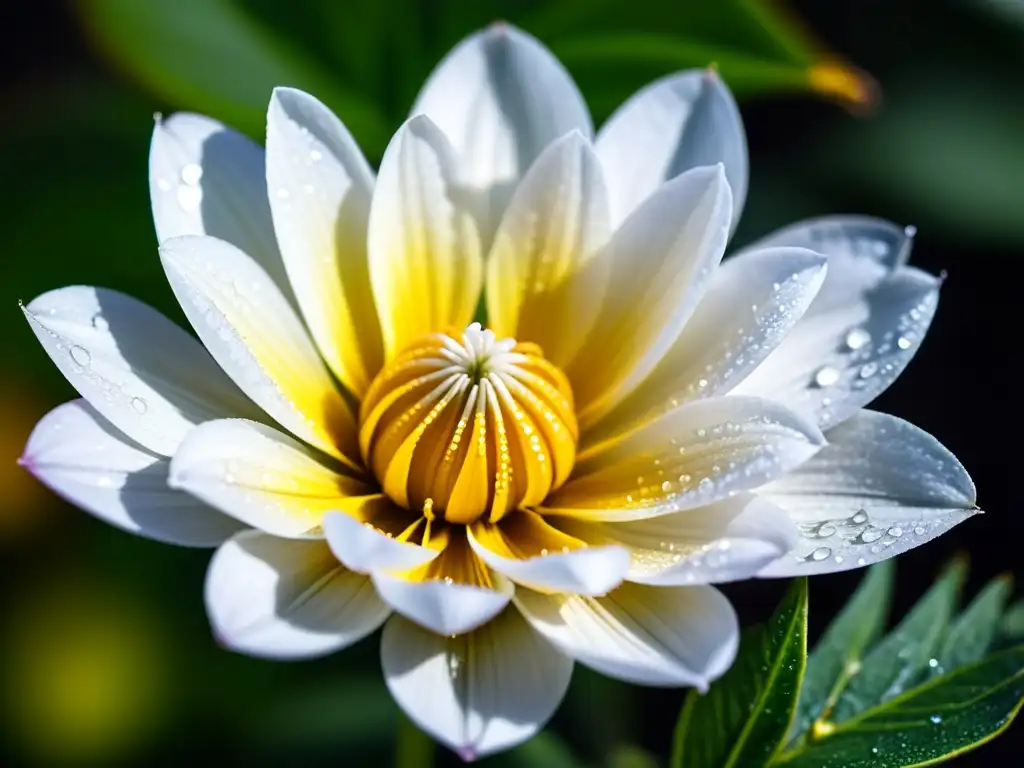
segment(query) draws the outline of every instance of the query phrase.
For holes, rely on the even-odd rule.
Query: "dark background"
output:
[[[390,759],[395,715],[379,677],[374,638],[330,659],[298,664],[259,663],[215,648],[203,614],[201,591],[207,553],[171,548],[120,533],[59,502],[13,464],[37,418],[73,393],[36,344],[16,306],[47,289],[77,283],[104,285],[137,295],[180,320],[157,263],[147,190],[147,155],[153,112],[186,108],[231,117],[165,94],[82,32],[92,2],[7,2],[0,6],[0,110],[0,360],[0,537],[4,627],[0,634],[6,764],[172,764],[208,757],[262,764],[381,764]],[[960,458],[978,485],[983,515],[899,559],[895,615],[903,614],[955,552],[970,554],[969,596],[993,576],[1018,569],[1023,538],[1016,495],[1022,395],[1013,363],[1020,353],[1019,283],[1011,266],[1024,255],[1024,12],[1024,3],[840,0],[789,4],[822,43],[875,77],[883,98],[870,110],[851,110],[809,93],[739,93],[751,151],[752,184],[737,244],[807,215],[854,212],[877,215],[919,228],[912,263],[933,273],[948,272],[939,312],[913,364],[873,407],[908,419],[936,436]],[[553,727],[580,756],[593,761],[623,741],[666,755],[682,692],[639,689],[603,680],[579,668],[569,696]],[[480,3],[443,26],[432,22],[430,9],[460,5],[425,1],[411,17],[396,11],[393,24],[420,25],[425,42],[404,70],[382,59],[378,76],[399,86],[376,93],[391,129],[399,124],[422,77],[452,43],[490,17],[516,18],[519,3]],[[308,6],[325,6],[316,0],[285,4],[257,0],[238,4],[272,32],[322,59],[334,43]],[[851,573],[812,579],[812,640],[851,592],[861,574]],[[768,615],[782,593],[782,583],[754,583],[729,588],[745,624]],[[954,765],[1011,766],[1024,747],[1020,725]],[[620,25],[630,26],[635,2],[611,3]],[[357,13],[337,23],[360,24]]]

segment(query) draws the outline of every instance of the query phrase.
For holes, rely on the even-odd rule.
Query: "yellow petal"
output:
[[[340,473],[325,464],[307,447],[272,427],[243,419],[225,419],[203,423],[188,434],[173,458],[168,482],[172,487],[185,490],[221,511],[265,532],[284,537],[315,536],[326,511],[342,510],[378,525],[384,525],[374,513],[378,506],[372,485]]]
[[[361,470],[355,420],[297,315],[263,269],[254,260],[229,243],[207,236],[187,236],[170,239],[161,245],[160,256],[172,288],[182,308],[209,352],[244,393],[292,434],[348,464],[352,469]]]
[[[472,320],[480,296],[483,267],[478,227],[472,213],[469,194],[459,184],[456,171],[456,157],[447,139],[429,119],[420,115],[409,120],[395,136],[384,155],[371,206],[368,237],[371,282],[380,317],[387,359],[392,359],[399,350],[428,333],[464,327]]]
[[[497,231],[487,265],[487,300],[488,324],[498,337],[509,337],[538,344],[549,361],[563,367],[575,356],[596,318],[605,288],[609,264],[592,258],[608,238],[608,203],[600,163],[587,141],[576,131],[547,147],[519,185]]]
[[[610,276],[597,319],[577,357],[565,368],[576,399],[580,427],[584,430],[617,404],[642,381],[671,346],[695,308],[723,254],[728,235],[731,212],[731,194],[721,165],[693,169],[666,183],[631,214],[596,258],[608,262]]]
[[[370,284],[366,244],[367,226],[374,174],[345,126],[327,107],[308,94],[289,88],[275,89],[268,113],[266,165],[270,204],[277,238],[289,279],[312,335],[326,362],[342,383],[358,396],[362,395],[383,361],[382,339]]]
[[[541,513],[608,521],[639,520],[694,508],[764,484],[805,462],[825,444],[824,436],[811,420],[779,404],[757,398],[730,396],[687,403],[612,444],[601,446],[579,460],[571,480],[547,499]]]

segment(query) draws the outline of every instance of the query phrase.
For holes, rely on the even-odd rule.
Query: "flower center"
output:
[[[515,509],[541,503],[548,493],[566,480],[574,464],[578,434],[571,389],[563,373],[544,359],[538,346],[509,339],[496,340],[494,333],[474,322],[458,338],[445,334],[428,334],[407,347],[375,378],[361,406],[359,439],[363,457],[390,498],[407,509],[420,510],[428,520],[440,519],[466,525],[486,516],[493,523]]]

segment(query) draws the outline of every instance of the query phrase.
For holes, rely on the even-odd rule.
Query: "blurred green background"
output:
[[[61,503],[14,464],[36,419],[74,394],[33,339],[16,306],[51,288],[78,283],[108,286],[139,296],[184,323],[162,278],[150,216],[146,170],[153,112],[203,111],[260,138],[271,86],[296,85],[316,93],[340,114],[375,161],[432,66],[459,38],[498,18],[535,33],[565,60],[600,121],[629,93],[662,73],[714,63],[739,96],[751,147],[753,184],[737,243],[804,216],[857,211],[918,226],[915,265],[949,273],[938,318],[914,364],[876,406],[918,423],[953,449],[974,476],[987,514],[901,559],[896,611],[904,610],[952,553],[966,550],[974,559],[969,589],[1017,565],[1022,534],[1014,474],[1021,414],[1015,368],[1020,292],[1009,268],[1024,252],[1024,0],[839,0],[778,4],[747,0],[479,0],[90,0],[37,2],[2,5],[0,160],[2,175],[0,387],[0,535],[4,598],[0,653],[4,765],[162,765],[208,758],[252,764],[385,765],[390,763],[397,716],[380,679],[374,638],[328,660],[288,664],[254,661],[218,649],[208,631],[200,596],[207,553],[166,547],[116,531]],[[548,734],[513,753],[482,761],[492,766],[645,765],[666,755],[682,692],[645,690],[607,681],[578,668],[571,691]],[[811,638],[841,605],[859,575],[841,574],[812,581]],[[783,584],[755,583],[729,588],[745,622],[765,618],[783,591]],[[955,762],[959,765],[1008,765],[1024,748],[1019,729]]]

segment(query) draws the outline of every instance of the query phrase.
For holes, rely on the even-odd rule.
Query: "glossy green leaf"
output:
[[[956,560],[942,575],[893,631],[877,644],[865,657],[859,671],[840,694],[829,720],[835,723],[846,721],[867,709],[904,692],[928,666],[937,651],[955,610],[958,592],[965,576],[966,564]]]
[[[1005,605],[1012,589],[1012,582],[1008,577],[995,578],[979,593],[965,610],[953,621],[938,653],[935,658],[937,663],[933,667],[933,673],[949,672],[959,667],[979,660],[989,651],[997,634]]]
[[[839,694],[851,678],[860,668],[866,649],[881,636],[887,620],[893,587],[894,560],[890,559],[873,565],[843,609],[832,621],[809,657],[790,737],[795,738],[807,731],[814,721],[830,710]]]
[[[781,746],[790,725],[806,661],[807,584],[805,577],[795,581],[767,626],[754,628],[744,633],[737,659],[731,669],[703,695],[693,690],[688,696],[677,724],[671,765],[677,768],[756,768],[769,765],[772,757]]]
[[[921,766],[939,762],[985,743],[1006,728],[1018,712],[1024,699],[1024,646],[990,655],[985,659],[929,681],[843,723],[815,741],[781,755],[774,765],[790,768],[869,768]]]
[[[257,137],[263,136],[266,111],[272,89],[280,84],[298,87],[312,92],[336,111],[359,141],[377,146],[388,139],[388,127],[373,100],[341,85],[336,76],[305,56],[301,49],[275,37],[229,0],[177,0],[173,2],[137,2],[133,0],[91,0],[76,4],[87,32],[101,52],[163,99],[180,108],[207,113]]]

